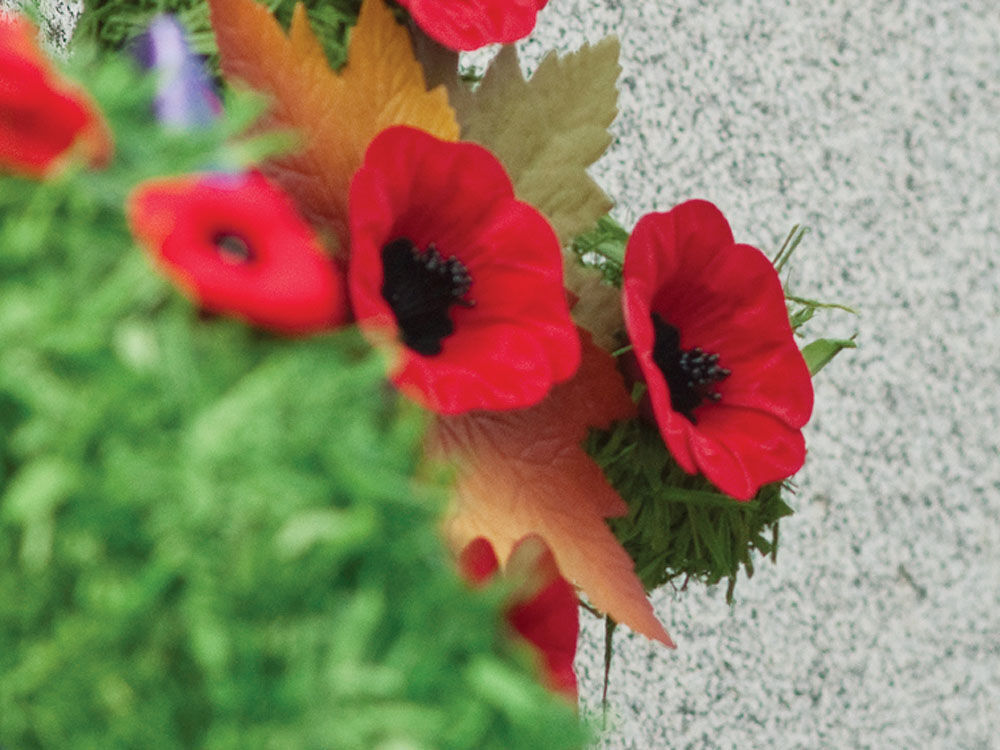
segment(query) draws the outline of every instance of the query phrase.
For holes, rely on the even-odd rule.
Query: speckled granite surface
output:
[[[766,0],[552,0],[526,50],[569,49],[613,31],[623,37],[623,76],[616,144],[594,172],[619,203],[616,215],[629,226],[641,215],[695,196],[714,200],[728,215],[737,238],[773,252],[792,224],[803,221],[814,229],[799,251],[791,286],[801,294],[844,301],[863,310],[863,318],[829,314],[816,329],[844,336],[858,329],[860,349],[837,360],[817,379],[817,408],[806,434],[811,455],[798,481],[797,514],[783,523],[779,565],[762,564],[753,580],[739,583],[733,608],[724,602],[724,589],[660,593],[654,600],[679,647],[672,653],[630,636],[620,637],[611,675],[608,748],[1000,748],[1000,86],[1000,6],[992,0],[825,0],[821,3]],[[586,706],[599,707],[603,630],[589,617],[577,662]]]
[[[532,60],[550,46],[566,51],[615,31],[623,40],[621,115],[614,128],[617,144],[593,171],[620,204],[616,214],[628,227],[646,211],[663,210],[690,196],[712,199],[727,213],[738,239],[773,252],[793,222],[811,225],[791,281],[800,294],[850,303],[864,311],[861,320],[832,313],[814,331],[845,336],[858,329],[861,348],[837,361],[817,379],[817,409],[807,432],[811,456],[798,481],[797,514],[783,523],[778,567],[762,564],[753,580],[741,581],[730,609],[721,590],[662,591],[654,601],[680,648],[671,652],[621,632],[611,675],[609,726],[603,748],[1000,748],[1000,271],[1000,6],[992,0],[829,0],[793,3],[786,0],[551,0],[532,39],[522,46]],[[603,633],[596,620],[586,618],[578,662],[585,712],[599,712]]]

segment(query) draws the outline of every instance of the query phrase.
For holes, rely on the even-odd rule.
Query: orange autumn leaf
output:
[[[372,138],[388,126],[402,124],[414,126],[446,140],[458,140],[459,129],[444,86],[427,92],[421,66],[414,57],[408,32],[398,24],[382,0],[365,0],[350,36],[347,63],[338,75],[330,68],[321,45],[309,25],[304,5],[297,4],[287,36],[266,6],[247,0],[208,0],[224,75],[270,97],[273,105],[260,125],[264,128],[294,129],[303,141],[297,151],[271,160],[262,170],[295,197],[300,209],[314,225],[330,229],[344,248],[347,244],[347,207],[350,182]]]
[[[457,473],[453,511],[444,528],[453,546],[460,550],[477,536],[487,537],[502,560],[508,557],[517,540],[536,533],[549,545],[564,576],[583,589],[594,606],[647,637],[674,645],[655,615],[630,559],[603,519],[626,514],[626,505],[581,445],[590,427],[608,427],[612,422],[634,415],[634,408],[612,358],[593,344],[587,334],[581,332],[583,348],[582,365],[572,380],[555,387],[541,404],[527,409],[503,412],[473,412],[453,417],[439,417],[430,436],[430,453],[455,463]]]

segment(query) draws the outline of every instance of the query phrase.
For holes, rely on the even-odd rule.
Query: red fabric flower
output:
[[[64,80],[50,68],[36,42],[36,30],[29,22],[18,16],[0,17],[0,171],[8,171],[36,178],[44,177],[62,165],[75,146],[89,163],[97,165],[105,163],[110,157],[112,148],[106,125],[87,96]]]
[[[129,198],[127,211],[132,230],[167,274],[206,310],[239,316],[254,324],[288,334],[300,334],[332,328],[347,318],[345,281],[342,273],[320,246],[312,230],[297,213],[290,199],[258,173],[238,175],[214,174],[155,180],[140,185]]]
[[[713,204],[703,201],[689,201],[666,213],[646,215],[638,223],[627,245],[623,286],[624,317],[657,424],[674,459],[688,473],[699,471],[722,491],[742,501],[751,498],[763,484],[788,477],[802,467],[806,450],[801,430],[811,415],[814,396],[809,372],[793,337],[781,283],[771,262],[757,248],[735,243],[727,220]]]
[[[349,273],[350,295],[359,324],[372,343],[385,345],[398,354],[391,377],[397,386],[423,405],[439,413],[454,414],[476,409],[499,410],[526,407],[539,402],[554,384],[570,378],[580,362],[580,344],[563,290],[561,252],[553,230],[536,209],[515,199],[511,182],[495,157],[477,144],[445,142],[410,127],[394,127],[382,132],[369,146],[363,165],[353,179],[350,194],[351,255]]]
[[[573,666],[579,631],[578,602],[574,589],[560,574],[552,553],[541,538],[533,535],[524,537],[513,548],[507,564],[506,577],[514,577],[521,582],[513,593],[506,615],[508,623],[526,640],[534,646],[543,663],[547,687],[577,701],[577,684]],[[466,579],[475,584],[484,584],[492,578],[499,568],[499,563],[490,541],[480,537],[470,542],[460,555],[460,568]]]
[[[453,50],[474,50],[492,43],[512,43],[528,35],[535,26],[537,13],[547,4],[548,0],[398,0],[399,4],[406,8],[423,31],[443,45]]]

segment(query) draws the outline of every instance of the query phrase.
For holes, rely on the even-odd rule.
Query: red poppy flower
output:
[[[407,9],[421,29],[431,37],[448,48],[456,50],[474,50],[492,43],[512,43],[528,35],[535,26],[537,13],[547,4],[548,0],[398,0],[399,4]]]
[[[553,555],[539,536],[526,536],[513,547],[507,565],[507,577],[515,576],[521,583],[514,591],[506,615],[508,623],[526,640],[533,645],[542,659],[548,687],[576,701],[577,685],[573,666],[579,631],[578,601],[574,589],[560,574]],[[486,538],[480,537],[471,541],[462,552],[459,560],[460,568],[466,579],[475,584],[484,584],[494,576],[500,566],[493,548]]]
[[[343,275],[319,244],[313,232],[295,210],[290,199],[258,173],[238,175],[212,174],[149,181],[139,186],[129,198],[127,211],[132,230],[169,276],[207,310],[241,317],[254,324],[288,334],[299,334],[328,329],[346,320],[347,314]]]
[[[0,170],[41,178],[59,167],[76,146],[88,162],[97,165],[105,163],[111,155],[111,145],[106,126],[87,96],[57,75],[50,67],[36,43],[36,31],[32,24],[18,16],[0,17]]]
[[[722,491],[742,501],[751,498],[763,484],[788,477],[801,468],[806,454],[801,429],[812,415],[813,393],[810,375],[792,333],[781,283],[772,264],[757,248],[736,243],[726,219],[713,204],[703,201],[689,201],[665,213],[646,215],[638,223],[627,245],[623,286],[624,317],[642,375],[646,381],[651,409],[664,439],[676,462],[688,473],[699,471]]]
[[[511,182],[495,157],[477,144],[445,142],[410,127],[394,127],[384,131],[370,143],[363,165],[353,179],[350,194],[351,255],[349,273],[350,295],[360,327],[374,344],[385,344],[397,354],[392,377],[397,386],[420,403],[439,413],[454,414],[476,409],[499,410],[526,407],[539,402],[554,384],[570,378],[580,362],[580,343],[563,290],[561,252],[553,230],[536,209],[515,199]]]

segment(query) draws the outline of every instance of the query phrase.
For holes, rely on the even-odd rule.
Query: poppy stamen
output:
[[[703,351],[699,346],[686,351],[680,348],[680,334],[676,328],[663,320],[657,313],[651,315],[654,326],[655,338],[652,358],[663,374],[668,386],[672,408],[684,416],[693,424],[698,423],[693,411],[706,400],[717,403],[722,397],[712,386],[726,379],[732,372],[718,365],[719,355]]]
[[[454,324],[449,315],[451,305],[474,307],[474,300],[465,299],[473,280],[464,264],[456,257],[444,258],[432,242],[423,252],[407,237],[395,239],[384,245],[381,252],[383,267],[382,296],[392,309],[400,329],[403,342],[410,348],[422,355],[431,356],[441,353],[443,339],[454,333]]]

